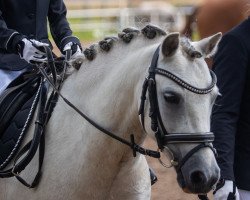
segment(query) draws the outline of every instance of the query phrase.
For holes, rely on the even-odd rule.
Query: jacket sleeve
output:
[[[49,10],[48,15],[48,19],[50,24],[50,28],[52,36],[56,44],[61,51],[61,53],[64,47],[68,42],[72,42],[78,44],[81,48],[81,45],[79,39],[76,37],[72,36],[72,31],[67,20],[66,16],[67,12],[66,7],[63,1],[64,0],[50,0]]]
[[[218,80],[217,85],[221,94],[217,99],[215,104],[213,108],[212,116],[211,129],[215,134],[215,138],[214,145],[217,150],[218,154],[218,159],[217,159],[219,166],[221,169],[221,178],[229,180],[234,180],[233,166],[234,162],[234,153],[236,132],[240,109],[242,95],[245,83],[246,76],[247,62],[248,57],[246,48],[243,43],[241,39],[237,36],[228,33],[224,36],[219,44],[219,47],[214,59],[213,69],[217,76]]]
[[[9,29],[6,24],[2,16],[2,12],[0,7],[0,49],[2,49],[6,50],[11,53],[17,53],[17,43],[21,41],[20,40],[24,38],[24,36],[20,34],[16,31],[12,29]]]

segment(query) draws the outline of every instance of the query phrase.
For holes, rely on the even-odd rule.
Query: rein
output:
[[[44,157],[45,149],[45,127],[57,102],[58,95],[53,91],[47,101],[47,96],[48,86],[41,75],[37,74],[32,74],[33,78],[38,81],[39,85],[40,85],[36,95],[37,103],[37,114],[35,122],[35,128],[33,138],[19,151],[14,160],[13,166],[6,170],[0,172],[0,178],[4,178],[15,177],[24,185],[29,188],[35,188],[39,183],[42,173],[42,166]],[[38,162],[38,170],[33,180],[30,184],[22,178],[20,174],[28,165],[34,157],[39,148],[38,157],[39,155]],[[51,51],[48,47],[47,49],[45,49],[47,56],[48,61],[47,63],[50,68],[53,79],[53,83],[57,83],[57,77],[55,65],[53,56]],[[66,59],[64,62],[64,68],[66,68]],[[36,108],[34,106],[34,112]],[[60,87],[60,83],[58,87]]]
[[[38,91],[36,95],[38,110],[38,112],[35,123],[35,129],[33,138],[19,151],[15,158],[14,163],[12,167],[6,170],[0,171],[0,178],[4,178],[15,177],[24,185],[29,188],[33,188],[38,185],[40,177],[41,177],[41,171],[44,155],[45,144],[44,127],[44,111],[46,100],[46,95],[47,89],[45,85],[42,80],[42,77],[38,77],[39,87]],[[20,172],[24,170],[31,161],[35,155],[38,149],[39,147],[39,160],[38,171],[34,179],[31,184],[27,183],[25,180],[20,177]]]
[[[145,155],[156,158],[160,158],[160,152],[147,149],[142,147],[135,143],[134,136],[132,133],[130,136],[130,141],[126,140],[103,128],[82,112],[68,100],[60,93],[60,88],[65,76],[67,66],[67,62],[70,58],[71,54],[70,50],[67,51],[63,65],[63,73],[61,78],[59,82],[57,82],[57,76],[54,58],[51,51],[49,47],[45,47],[45,51],[47,56],[47,64],[51,74],[52,80],[48,75],[44,68],[44,65],[40,64],[36,64],[41,74],[37,74],[37,78],[39,79],[40,86],[37,95],[39,98],[37,105],[38,105],[38,112],[37,117],[35,123],[35,129],[33,138],[19,151],[15,159],[12,167],[6,170],[0,172],[0,178],[4,178],[15,177],[24,185],[29,188],[35,188],[39,183],[42,174],[42,170],[41,172],[44,157],[45,149],[45,129],[46,125],[49,120],[55,106],[57,102],[59,95],[64,101],[68,105],[91,124],[99,130],[107,135],[120,142],[130,147],[133,151],[133,156],[136,157],[136,152]],[[37,151],[39,147],[39,157],[38,170],[32,183],[29,183],[22,178],[20,174],[28,165],[31,162]],[[49,97],[46,103],[47,95],[48,83],[52,88],[53,90]]]
[[[60,82],[58,84],[54,58],[51,51],[48,47],[44,47],[47,55],[47,63],[52,75],[52,81],[42,65],[36,64],[41,74],[41,83],[42,88],[40,92],[40,98],[38,110],[39,114],[35,123],[35,133],[33,139],[24,146],[17,155],[12,168],[3,172],[0,172],[0,177],[3,178],[15,176],[19,181],[29,188],[33,188],[38,185],[41,175],[41,169],[44,157],[45,139],[45,134],[44,129],[56,104],[59,95],[63,100],[63,101],[98,130],[118,141],[128,146],[132,149],[134,158],[137,152],[141,154],[160,159],[160,152],[146,149],[135,143],[134,136],[132,133],[130,136],[130,141],[120,137],[101,126],[85,114],[60,93],[60,88],[63,81],[67,66],[67,62],[70,58],[71,52],[67,51],[63,66],[63,74]],[[149,96],[150,108],[151,128],[155,133],[155,135],[159,149],[162,151],[167,144],[176,143],[202,143],[190,150],[180,162],[173,160],[171,162],[173,167],[174,165],[178,172],[188,159],[196,152],[202,148],[209,147],[216,154],[215,150],[210,143],[214,141],[214,135],[212,132],[196,133],[168,133],[163,124],[159,109],[156,88],[155,74],[162,75],[174,81],[181,86],[186,89],[197,94],[206,94],[211,92],[216,83],[216,75],[211,70],[212,82],[208,88],[197,88],[192,86],[166,70],[157,68],[157,63],[159,55],[159,46],[154,54],[149,70],[149,76],[145,79],[142,90],[141,101],[139,112],[141,119],[142,125],[145,131],[144,120],[144,108],[147,91]],[[39,165],[37,174],[32,184],[29,184],[20,177],[19,175],[31,161],[35,154],[38,148],[39,145]],[[49,84],[53,90],[46,105],[46,97],[47,89],[46,84]],[[21,161],[17,162],[23,155],[24,157]]]
[[[133,156],[136,157],[136,152],[140,153],[141,154],[156,158],[160,158],[160,152],[147,149],[146,149],[135,143],[134,136],[132,133],[130,136],[130,141],[126,140],[125,139],[120,137],[115,134],[104,128],[98,124],[96,122],[86,115],[66,98],[64,97],[56,86],[51,80],[47,74],[42,66],[38,65],[37,66],[44,77],[47,82],[48,80],[48,82],[56,93],[62,98],[64,102],[74,110],[82,117],[97,129],[116,140],[130,147],[133,151]],[[47,50],[50,51],[50,49]]]

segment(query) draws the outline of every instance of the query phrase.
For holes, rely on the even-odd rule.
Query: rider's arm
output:
[[[218,80],[217,85],[222,96],[219,96],[217,100],[213,109],[211,129],[215,134],[215,138],[214,145],[218,152],[218,159],[217,159],[219,166],[221,169],[221,178],[228,180],[234,180],[233,164],[234,162],[235,139],[237,130],[237,124],[240,112],[240,107],[242,95],[245,83],[246,76],[247,60],[247,52],[241,39],[234,35],[230,34],[226,34],[222,39],[219,45],[219,47],[214,60],[213,70],[214,70],[217,76]]]
[[[77,44],[80,47],[82,47],[78,38],[73,36],[72,33],[72,31],[67,20],[66,16],[67,12],[66,7],[63,1],[61,0],[52,0],[54,1],[50,1],[48,16],[49,23],[52,36],[56,44],[62,52],[66,44],[68,44],[70,42]]]
[[[6,24],[2,16],[2,12],[0,9],[0,49],[4,49],[11,53],[17,53],[17,46],[18,42],[24,38],[24,36],[20,34],[16,31],[12,29],[9,29]]]

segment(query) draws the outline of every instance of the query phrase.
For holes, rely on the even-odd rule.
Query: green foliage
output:
[[[95,35],[94,37],[93,31],[78,32],[77,32],[73,30],[73,32],[74,36],[78,37],[80,40],[81,41],[92,41],[96,40]]]

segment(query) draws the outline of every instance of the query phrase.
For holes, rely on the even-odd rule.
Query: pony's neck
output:
[[[90,62],[88,61],[84,62],[79,71],[72,74],[65,83],[62,89],[62,93],[89,116],[99,124],[108,129],[115,132],[126,133],[137,132],[141,134],[136,136],[139,140],[142,135],[143,131],[138,116],[138,105],[141,93],[141,88],[154,52],[158,43],[156,39],[151,41],[139,36],[129,44],[125,44],[121,41],[117,42],[109,53],[99,52],[94,60]]]

